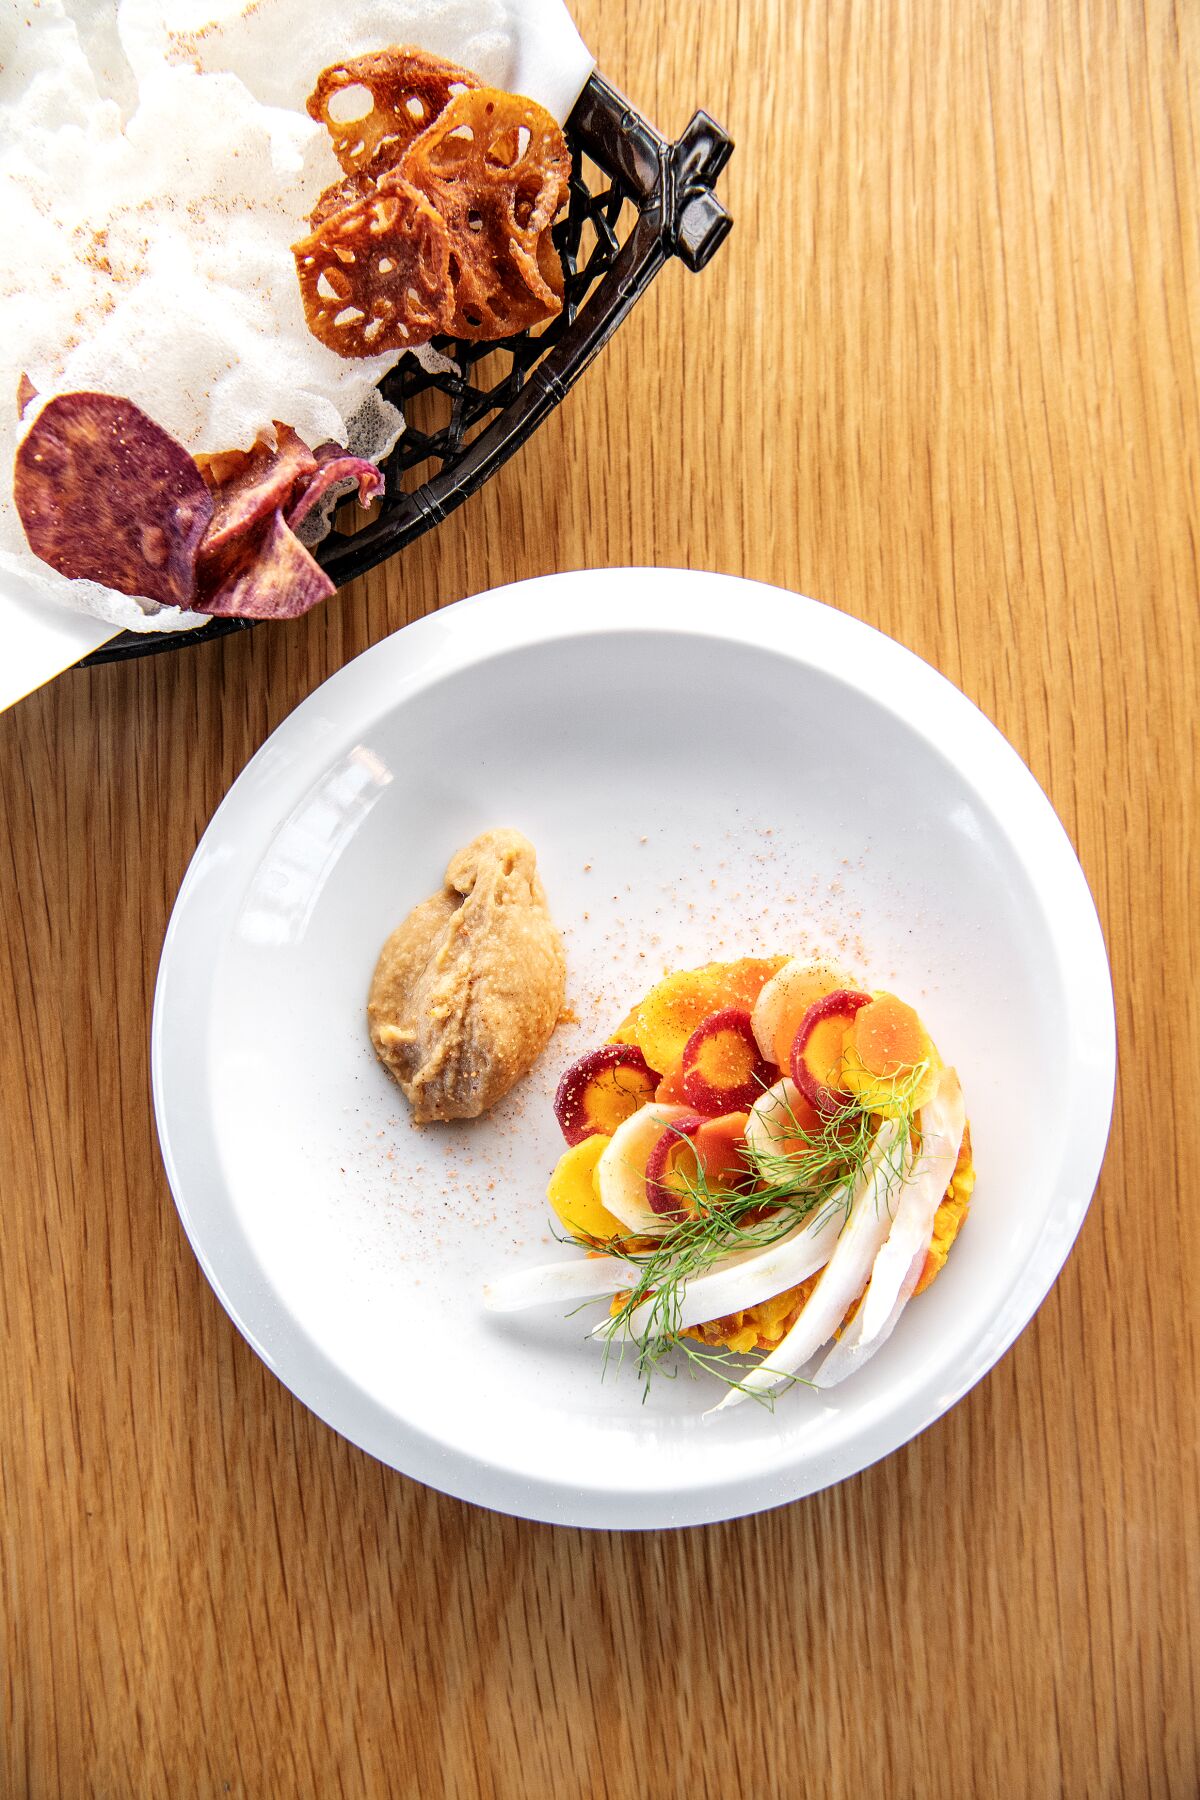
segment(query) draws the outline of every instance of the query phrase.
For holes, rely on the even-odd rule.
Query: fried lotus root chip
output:
[[[93,580],[120,592],[183,607],[191,605],[197,552],[214,510],[213,497],[187,450],[129,400],[99,393],[81,392],[59,395],[48,402],[17,449],[13,497],[33,554],[67,577]]]
[[[311,235],[293,247],[307,324],[318,340],[344,357],[364,357],[421,344],[445,328],[452,304],[449,282],[450,246],[446,223],[423,194],[393,176],[386,187],[330,215]]]
[[[564,284],[561,260],[552,242],[551,227],[567,195],[571,159],[561,129],[551,115],[533,101],[482,86],[454,97],[434,124],[409,147],[396,173],[382,177],[381,192],[401,178],[426,194],[445,219],[451,238],[450,271],[455,303],[449,330],[463,340],[505,338],[560,313]]]
[[[324,190],[309,215],[309,221],[314,231],[329,217],[358,201],[368,197],[378,191],[375,176],[364,173],[347,175]]]
[[[377,172],[395,166],[410,143],[433,123],[453,96],[479,86],[477,78],[466,70],[413,47],[392,47],[330,66],[321,73],[306,106],[311,117],[328,128],[338,160],[350,176],[366,170]]]

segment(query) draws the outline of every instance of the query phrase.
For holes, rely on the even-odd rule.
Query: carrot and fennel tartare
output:
[[[941,1270],[966,1213],[975,1179],[962,1089],[911,1005],[891,993],[860,988],[835,963],[777,957],[717,963],[668,975],[627,1015],[608,1042],[573,1063],[559,1084],[554,1108],[567,1145],[549,1182],[548,1199],[560,1226],[588,1255],[514,1273],[490,1285],[484,1298],[494,1311],[608,1300],[609,1310],[592,1332],[607,1351],[633,1352],[646,1379],[678,1351],[723,1379],[727,1390],[715,1411],[752,1397],[768,1404],[798,1379],[826,1389],[858,1371],[887,1340],[907,1305]]]

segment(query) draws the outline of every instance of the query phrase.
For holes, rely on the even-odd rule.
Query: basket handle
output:
[[[732,153],[733,144],[726,132],[702,109],[694,114],[677,143],[670,147],[672,192],[668,224],[675,252],[692,272],[701,272],[732,229],[732,219],[713,191],[716,181]]]
[[[616,170],[638,198],[640,212],[651,214],[660,229],[667,254],[677,254],[694,273],[703,269],[732,228],[732,219],[714,193],[715,184],[735,148],[727,133],[703,109],[695,113],[676,144],[664,139],[612,84],[595,71],[586,85],[567,123],[572,136],[603,166]]]

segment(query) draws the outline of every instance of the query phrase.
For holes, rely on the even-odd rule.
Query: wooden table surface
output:
[[[536,442],[432,536],[300,623],[129,666],[71,674],[0,719],[0,1242],[3,1260],[3,1653],[0,1788],[5,1795],[585,1795],[1192,1796],[1198,1791],[1197,1144],[1197,539],[1197,98],[1200,9],[1193,4],[793,4],[791,0],[579,0],[578,17],[606,72],[672,134],[704,103],[739,144],[722,187],[738,225],[706,275],[672,266]],[[633,561],[733,570],[811,593],[871,622],[938,665],[993,717],[1045,786],[1080,852],[1111,948],[1124,1069],[1106,1168],[1076,1250],[1039,1315],[992,1375],[918,1442],[835,1490],[760,1518],[673,1534],[591,1535],[496,1517],[415,1486],[340,1440],[287,1394],[230,1325],[186,1245],[160,1168],[150,1111],[146,1040],[155,967],[172,898],[208,816],[267,732],[346,659],[410,619],[475,590],[548,570]]]

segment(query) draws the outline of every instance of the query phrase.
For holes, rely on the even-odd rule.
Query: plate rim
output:
[[[1033,773],[997,727],[955,684],[897,640],[852,616],[806,596],[737,575],[646,565],[558,572],[486,590],[404,625],[331,674],[280,721],[231,784],[202,834],[176,896],[160,955],[151,1023],[151,1084],[159,1145],[172,1198],[194,1254],[234,1326],[291,1393],[340,1435],[387,1466],[457,1498],[519,1517],[593,1529],[646,1529],[717,1522],[787,1504],[869,1467],[927,1429],[999,1362],[1048,1295],[1083,1224],[1107,1149],[1116,1078],[1115,1011],[1110,967],[1095,903],[1069,836]],[[907,1404],[876,1424],[868,1454],[832,1452],[815,1480],[803,1464],[685,1489],[566,1488],[549,1477],[532,1478],[453,1448],[394,1415],[353,1381],[279,1304],[266,1303],[267,1330],[229,1267],[229,1245],[207,1242],[201,1207],[189,1203],[172,1125],[173,1094],[165,1034],[177,976],[173,960],[202,900],[212,843],[243,808],[255,807],[289,738],[307,738],[309,760],[319,760],[329,741],[312,726],[332,704],[352,717],[355,689],[389,669],[388,707],[460,670],[537,644],[628,631],[659,632],[760,646],[840,680],[887,708],[944,757],[947,719],[959,754],[999,770],[1006,806],[1047,858],[1059,909],[1071,922],[1057,933],[1092,1006],[1090,1052],[1102,1068],[1100,1083],[1090,1074],[1086,1095],[1075,1071],[1066,1146],[1076,1178],[1072,1193],[1045,1222],[997,1318],[932,1406]],[[1044,888],[1023,854],[1020,862],[1044,906]],[[994,795],[977,796],[995,818]],[[923,712],[913,716],[914,690]]]

